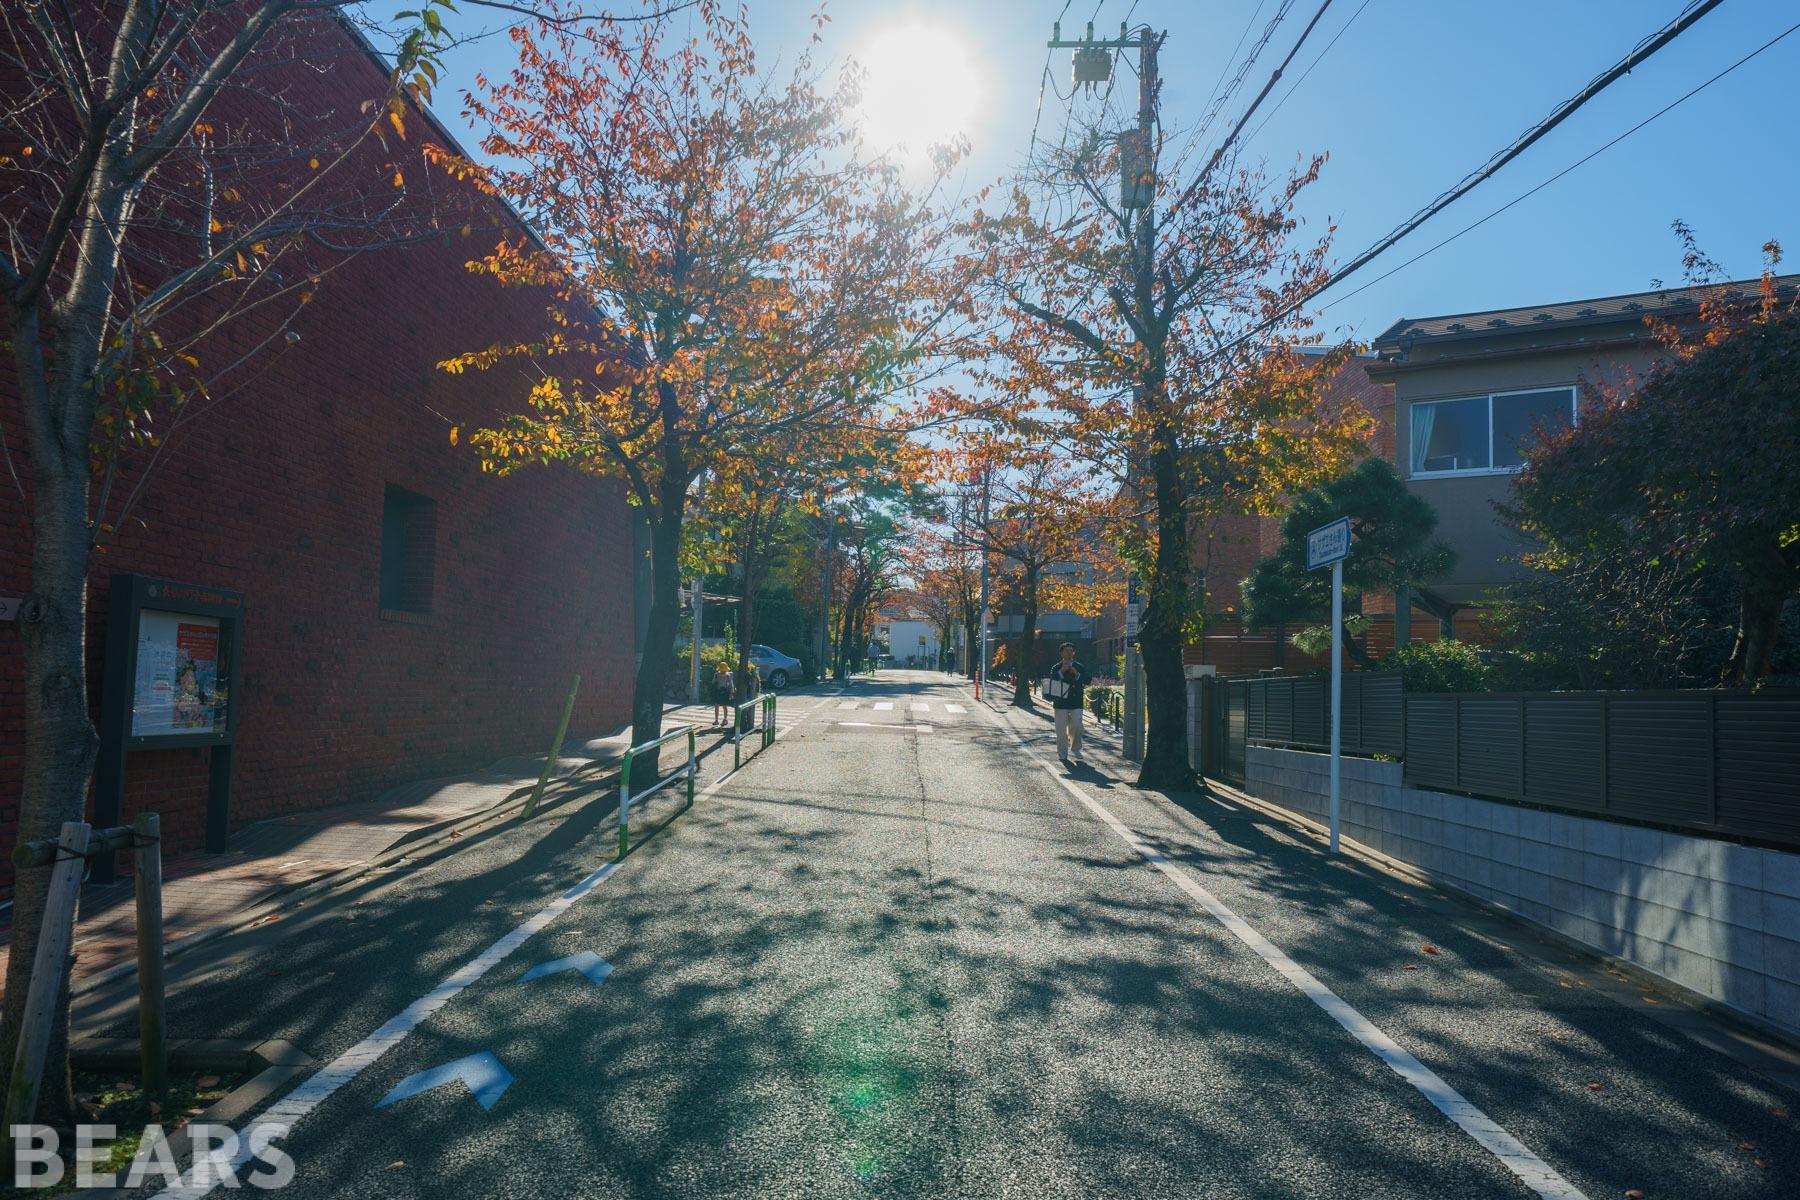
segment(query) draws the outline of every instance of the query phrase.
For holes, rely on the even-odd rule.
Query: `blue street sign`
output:
[[[1345,517],[1313,531],[1307,535],[1307,566],[1309,570],[1339,562],[1348,557],[1351,545],[1351,520]]]

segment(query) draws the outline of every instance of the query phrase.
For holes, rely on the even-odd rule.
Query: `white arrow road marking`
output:
[[[1059,772],[1030,747],[1018,730],[981,704],[980,709],[1016,741],[1025,754],[1089,810],[1121,840],[1167,878],[1266,963],[1329,1016],[1544,1200],[1588,1200],[1585,1194],[1511,1134],[1250,925],[1198,881],[1125,824],[1109,808]]]
[[[593,950],[586,950],[567,957],[538,964],[521,976],[519,983],[527,982],[565,972],[573,971],[578,972],[596,984],[603,984],[613,971],[612,966]]]
[[[483,1051],[449,1063],[415,1073],[401,1082],[376,1105],[377,1109],[453,1082],[462,1082],[484,1110],[491,1110],[513,1081],[513,1076],[492,1053]]]

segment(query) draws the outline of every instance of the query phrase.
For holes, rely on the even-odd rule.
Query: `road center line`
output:
[[[252,1160],[255,1148],[286,1137],[294,1126],[409,1036],[425,1020],[490,971],[525,942],[610,878],[621,863],[614,861],[602,865],[506,934],[372,1033],[315,1074],[240,1130],[238,1150],[228,1159],[233,1176]],[[222,1164],[191,1164],[182,1181],[157,1194],[154,1200],[198,1200],[215,1190]],[[712,782],[697,795],[696,802],[710,798],[744,768],[737,767]],[[801,711],[788,726],[777,728],[778,739],[825,705],[820,703]]]
[[[987,718],[1011,736],[1028,757],[1099,818],[1118,837],[1163,874],[1396,1073],[1544,1200],[1588,1200],[1586,1195],[1390,1037],[1251,926],[1190,875],[1171,861],[1032,749],[1019,732],[985,705],[977,705]]]

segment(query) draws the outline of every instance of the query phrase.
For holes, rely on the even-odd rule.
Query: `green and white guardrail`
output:
[[[697,740],[695,730],[690,726],[673,731],[655,739],[629,748],[623,758],[620,781],[619,840],[619,858],[623,858],[629,851],[629,817],[631,806],[678,780],[686,779],[686,804],[691,806],[694,800],[697,769]],[[634,796],[631,791],[631,778],[634,761],[639,754],[656,750],[668,743],[685,736],[688,744],[687,765],[658,780]]]

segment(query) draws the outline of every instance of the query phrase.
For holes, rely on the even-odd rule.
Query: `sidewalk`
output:
[[[165,859],[163,900],[166,947],[207,930],[233,925],[278,896],[378,858],[399,845],[421,839],[502,803],[536,783],[545,762],[542,754],[511,757],[468,776],[403,783],[371,801],[293,813],[244,826],[233,833],[224,853],[188,852]],[[85,886],[78,901],[73,979],[77,987],[97,975],[136,961],[134,881],[127,873],[114,884]],[[555,776],[563,779],[619,760],[629,744],[630,727],[605,736],[564,745]],[[665,728],[687,723],[706,728],[712,712],[709,706],[666,705]],[[10,909],[7,928],[0,929],[0,972],[4,971],[10,940]]]

